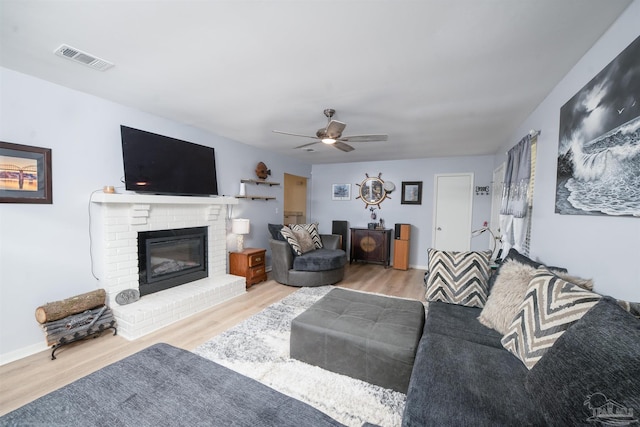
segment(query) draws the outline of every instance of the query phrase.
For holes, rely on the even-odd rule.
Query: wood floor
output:
[[[0,416],[75,380],[158,342],[163,342],[188,350],[192,350],[208,340],[299,289],[283,285],[271,280],[250,287],[247,293],[222,304],[175,323],[164,329],[132,341],[108,333],[96,339],[91,339],[60,348],[56,353],[57,360],[50,360],[50,351],[45,351],[5,365],[0,366]],[[372,264],[355,264],[347,266],[345,279],[335,286],[425,301],[422,278],[425,270],[396,270]]]

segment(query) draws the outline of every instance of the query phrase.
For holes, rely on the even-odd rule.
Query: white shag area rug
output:
[[[324,412],[343,424],[350,426],[361,426],[366,422],[387,427],[400,426],[406,397],[404,394],[319,368],[290,358],[289,353],[289,342],[291,321],[332,289],[329,285],[315,288],[302,288],[197,348],[195,353],[263,383],[285,394],[302,401]]]

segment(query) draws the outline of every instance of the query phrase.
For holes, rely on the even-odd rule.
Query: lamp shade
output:
[[[241,235],[248,234],[250,230],[250,223],[249,219],[244,219],[238,218],[232,220],[232,233]]]

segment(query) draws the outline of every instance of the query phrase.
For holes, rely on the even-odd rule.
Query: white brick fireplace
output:
[[[137,338],[246,292],[244,278],[227,274],[226,223],[225,219],[228,205],[237,204],[237,199],[230,197],[191,197],[151,195],[94,193],[91,198],[91,216],[92,248],[94,271],[100,282],[100,286],[106,290],[109,305],[117,321],[118,334],[129,340]],[[118,305],[115,301],[115,296],[125,289],[139,289],[137,236],[138,231],[148,231],[208,226],[208,277],[141,297],[139,301],[126,305]]]

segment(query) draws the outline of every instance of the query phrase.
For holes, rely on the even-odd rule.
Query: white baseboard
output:
[[[49,349],[44,343],[37,343],[39,344],[34,344],[6,353],[0,355],[0,366],[4,365],[23,358],[43,351]]]
[[[410,268],[423,270],[427,270],[428,268],[428,266],[420,265],[410,265]]]

